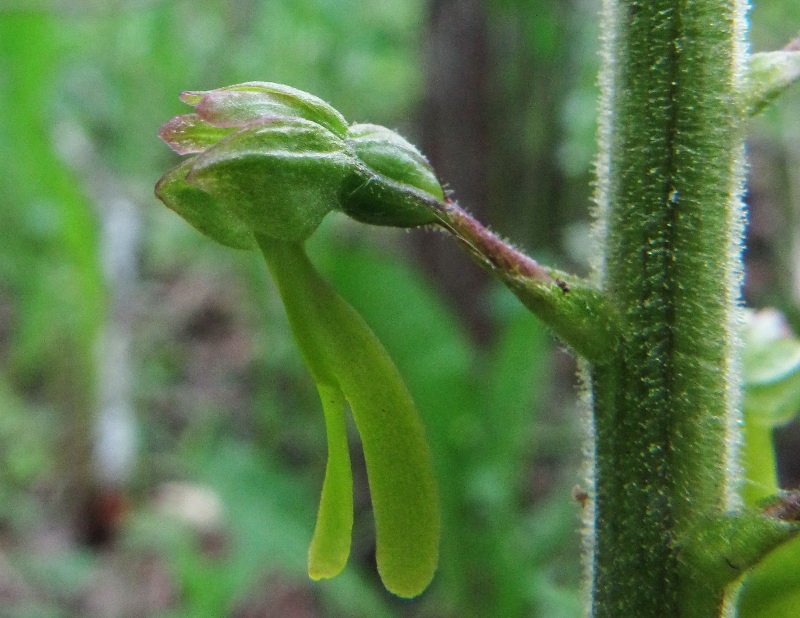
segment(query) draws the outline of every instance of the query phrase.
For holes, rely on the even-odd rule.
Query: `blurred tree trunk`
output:
[[[583,176],[566,179],[559,158],[564,133],[562,112],[567,96],[578,80],[580,46],[565,44],[580,29],[582,12],[576,10],[576,3],[559,0],[487,2],[482,0],[429,0],[426,79],[421,146],[444,183],[454,191],[454,197],[465,208],[528,250],[559,255],[563,225],[584,216],[589,197],[590,169]],[[452,301],[479,341],[489,336],[489,324],[479,297],[488,279],[460,256],[453,244],[435,235],[418,235],[414,241],[418,257]]]
[[[441,179],[461,205],[499,232],[529,249],[558,251],[563,223],[576,212],[585,217],[587,200],[575,199],[565,181],[557,155],[562,136],[560,115],[564,97],[576,80],[567,77],[571,51],[565,44],[571,1],[564,8],[557,0],[488,2],[480,0],[429,0],[426,84],[420,145]],[[485,457],[468,457],[462,452],[450,453],[449,486],[441,488],[443,527],[440,570],[441,589],[448,592],[460,616],[524,616],[532,612],[528,581],[519,575],[523,567],[497,539],[508,533],[506,516],[517,510],[522,499],[515,495],[489,520],[464,491],[485,473]],[[467,260],[447,236],[432,234],[411,235],[418,258],[435,281],[437,289],[444,290],[473,335],[482,344],[493,335],[484,295],[490,278]],[[574,200],[577,206],[568,213],[559,207],[566,200]],[[586,177],[576,181],[589,188]]]
[[[561,230],[568,221],[576,216],[585,216],[588,195],[571,195],[559,159],[563,138],[562,112],[566,97],[577,80],[570,55],[578,36],[570,36],[568,30],[574,11],[573,2],[561,0],[507,0],[492,3],[490,16],[492,53],[495,60],[491,92],[490,111],[491,116],[490,219],[500,232],[506,234],[529,250],[559,254],[561,247]],[[588,187],[590,178],[577,178],[574,186]]]
[[[426,88],[422,122],[423,136],[421,146],[444,183],[453,189],[459,203],[480,218],[486,213],[488,200],[488,97],[489,67],[486,11],[482,0],[431,0],[429,4],[429,28],[427,44]],[[480,302],[476,302],[486,285],[486,277],[467,261],[449,239],[433,234],[414,235],[415,251],[426,269],[437,281],[437,287],[444,290],[478,339],[484,339],[487,334],[488,324]]]

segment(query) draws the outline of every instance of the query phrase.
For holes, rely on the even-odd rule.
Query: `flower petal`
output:
[[[319,124],[341,138],[347,134],[347,122],[339,112],[320,98],[303,91],[281,84],[266,82],[248,82],[204,92],[183,92],[180,99],[196,108],[196,112],[207,122],[220,127],[241,127],[254,121],[277,116],[299,117]]]
[[[181,155],[198,153],[202,152],[234,131],[234,129],[214,126],[206,122],[198,114],[187,114],[174,117],[162,125],[159,130],[159,136],[172,150]]]

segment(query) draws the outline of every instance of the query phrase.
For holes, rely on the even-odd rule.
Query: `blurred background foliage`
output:
[[[594,139],[597,3],[586,0],[235,0],[0,0],[0,440],[0,613],[3,617],[276,616],[521,616],[572,617],[580,615],[580,509],[571,490],[580,478],[581,407],[573,391],[575,366],[535,320],[438,234],[369,229],[333,215],[310,241],[311,258],[375,330],[397,362],[424,416],[439,479],[444,527],[439,575],[422,598],[402,602],[383,591],[375,573],[372,526],[364,466],[356,463],[356,517],[353,556],[344,574],[332,581],[311,585],[304,569],[325,462],[324,432],[318,399],[288,333],[282,309],[257,255],[217,247],[160,205],[151,194],[154,182],[177,158],[155,137],[160,123],[187,110],[177,93],[251,80],[279,81],[313,92],[339,108],[349,120],[385,123],[421,146],[462,204],[515,243],[556,265],[586,273],[592,249],[588,233]],[[796,90],[751,126],[750,241],[746,298],[751,305],[778,305],[795,324],[800,318],[800,93]],[[792,0],[760,0],[752,12],[754,49],[778,49],[797,33],[800,6]],[[797,464],[786,459],[781,468],[785,483],[797,482]],[[777,438],[788,449],[798,432],[789,426]]]

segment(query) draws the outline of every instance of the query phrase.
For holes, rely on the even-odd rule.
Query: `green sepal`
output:
[[[342,212],[357,221],[371,225],[407,228],[429,225],[439,223],[441,218],[434,201],[429,194],[390,180],[385,177],[372,173],[367,167],[361,166],[345,178],[339,192],[339,201]]]
[[[395,132],[381,126],[368,124],[355,124],[349,128],[347,141],[360,163],[346,179],[340,192],[341,209],[349,216],[364,223],[400,227],[413,227],[435,223],[441,220],[435,204],[444,200],[444,192],[430,164],[416,148]]]
[[[800,51],[775,51],[752,54],[750,61],[748,85],[745,99],[746,103],[745,109],[748,115],[754,116],[761,112],[793,83],[800,80]]]
[[[257,240],[281,295],[295,338],[314,379],[325,386],[321,393],[339,389],[349,403],[363,447],[375,520],[378,571],[386,588],[400,597],[415,597],[431,582],[438,560],[439,523],[437,494],[431,461],[422,424],[411,397],[390,357],[361,317],[319,275],[308,260],[301,245],[258,235]],[[330,537],[331,546],[342,547],[343,541]],[[331,528],[341,535],[345,526],[336,525]],[[335,556],[329,560],[336,567],[340,558]]]
[[[416,147],[395,132],[383,126],[371,124],[355,124],[349,127],[347,134],[347,141],[353,148],[357,157],[373,171],[394,181],[426,193],[438,201],[444,201],[444,193],[440,183],[428,161]]]
[[[319,124],[338,136],[344,138],[347,132],[347,122],[337,110],[321,99],[304,91],[282,84],[267,82],[246,82],[209,91],[199,92],[185,92],[181,94],[181,100],[195,107],[198,115],[208,123],[221,127],[239,127],[268,118],[281,116],[302,118]]]
[[[254,232],[293,242],[305,240],[318,227],[325,215],[337,206],[337,193],[345,176],[354,163],[342,140],[318,124],[299,118],[277,118],[236,131],[196,157],[186,180],[215,198]]]
[[[156,184],[155,194],[166,206],[178,214],[199,231],[222,244],[237,249],[253,249],[256,245],[253,235],[245,224],[224,205],[201,189],[186,182],[186,176],[192,168],[193,161],[190,159],[169,170]]]

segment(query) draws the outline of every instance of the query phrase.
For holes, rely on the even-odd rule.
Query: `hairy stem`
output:
[[[453,234],[456,239],[481,266],[503,278],[514,275],[523,276],[542,284],[554,286],[563,286],[564,284],[553,277],[548,270],[533,259],[516,249],[487,229],[483,225],[452,201],[448,201],[437,207],[441,217],[440,225]]]
[[[737,404],[735,328],[740,272],[742,146],[740,108],[743,12],[735,2],[719,0],[605,0],[604,11],[605,66],[601,81],[604,94],[598,190],[598,209],[606,248],[601,276],[604,292],[620,318],[619,348],[603,363],[595,363],[590,371],[594,407],[593,610],[595,617],[661,616],[718,617],[723,604],[723,590],[709,586],[682,555],[679,539],[702,520],[733,506],[731,432]]]

